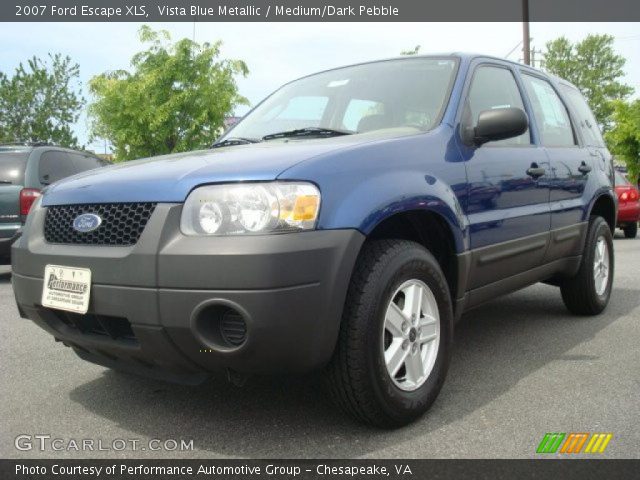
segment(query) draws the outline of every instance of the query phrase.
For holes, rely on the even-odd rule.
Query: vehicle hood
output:
[[[300,162],[336,151],[397,136],[399,131],[363,134],[321,139],[309,139],[290,141],[281,140],[162,156],[117,164],[67,178],[47,188],[42,201],[42,206],[94,203],[149,202],[183,202],[191,190],[199,185],[225,182],[274,180],[284,171]]]

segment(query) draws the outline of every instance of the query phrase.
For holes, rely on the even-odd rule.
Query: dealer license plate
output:
[[[44,275],[44,282],[41,302],[43,306],[55,309],[67,311],[82,314],[86,314],[89,306],[91,281],[91,272],[89,269],[68,267],[53,265],[46,265]]]

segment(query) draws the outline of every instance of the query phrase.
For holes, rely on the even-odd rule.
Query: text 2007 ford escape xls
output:
[[[575,86],[526,66],[488,57],[455,55],[378,61],[322,72],[287,84],[261,103],[209,150],[136,161],[73,177],[51,186],[31,210],[22,237],[12,247],[14,289],[21,315],[37,323],[83,358],[108,367],[184,382],[200,382],[212,371],[225,369],[233,374],[305,372],[324,369],[329,389],[339,406],[366,422],[387,427],[407,423],[428,409],[443,384],[450,357],[454,320],[467,310],[498,296],[540,281],[559,286],[567,308],[577,314],[599,314],[608,303],[614,274],[612,234],[617,219],[612,163],[590,111]]]

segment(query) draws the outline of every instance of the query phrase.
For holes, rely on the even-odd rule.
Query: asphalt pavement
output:
[[[160,457],[359,458],[532,458],[545,432],[606,432],[614,435],[602,457],[640,458],[640,241],[615,238],[616,266],[614,289],[608,309],[601,316],[585,318],[570,315],[563,306],[558,289],[540,284],[495,300],[465,315],[456,330],[456,345],[447,381],[431,411],[413,425],[390,432],[362,426],[335,410],[323,394],[317,377],[295,378],[255,378],[242,388],[231,386],[222,377],[200,387],[179,386],[117,373],[85,362],[27,320],[20,319],[14,303],[8,267],[0,267],[0,429],[0,458],[90,457],[147,458]],[[167,445],[171,452],[148,449],[150,439],[193,441],[193,450],[181,451],[170,441]],[[56,445],[61,451],[52,450],[50,440],[43,440],[49,448],[41,452],[36,434],[61,439]],[[83,439],[94,440],[94,450],[77,451]],[[20,436],[21,449],[15,447],[16,437]]]

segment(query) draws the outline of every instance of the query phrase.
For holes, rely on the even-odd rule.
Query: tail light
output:
[[[629,187],[619,194],[619,199],[621,202],[634,201],[639,201],[640,197],[638,190],[633,187]]]
[[[41,192],[39,189],[31,188],[25,188],[20,191],[19,199],[20,205],[20,214],[26,216],[37,199],[37,198],[41,196]]]

